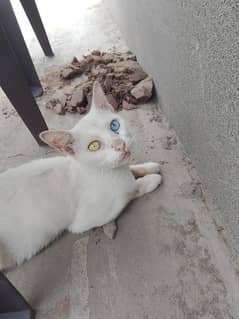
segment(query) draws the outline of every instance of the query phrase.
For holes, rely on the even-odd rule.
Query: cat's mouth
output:
[[[131,154],[129,150],[127,150],[123,152],[122,155],[122,160],[124,161],[128,160]]]

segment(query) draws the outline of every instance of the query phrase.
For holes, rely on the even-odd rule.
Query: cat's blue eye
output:
[[[118,120],[114,119],[116,120],[112,120],[110,126],[111,130],[114,132],[118,132],[119,128],[120,128],[120,124]]]

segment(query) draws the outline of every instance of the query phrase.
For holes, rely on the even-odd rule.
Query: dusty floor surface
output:
[[[118,220],[119,230],[116,240],[111,241],[105,237],[101,229],[77,236],[67,234],[55,242],[47,249],[27,263],[7,274],[10,279],[37,311],[36,319],[58,319],[65,318],[76,319],[227,319],[238,318],[239,306],[238,274],[232,265],[229,249],[225,243],[222,227],[213,223],[213,213],[205,202],[200,183],[195,170],[169,125],[154,103],[149,103],[136,110],[124,111],[135,139],[134,145],[133,160],[137,162],[152,161],[160,161],[165,182],[157,191],[133,202]],[[36,43],[30,43],[37,67],[42,72],[48,64],[66,63],[73,55],[82,54],[89,49],[108,49],[114,47],[124,50],[126,48],[115,26],[100,4],[81,10],[77,1],[61,1],[59,12],[63,11],[67,3],[74,12],[78,9],[79,15],[73,14],[67,25],[67,32],[63,28],[56,34],[51,22],[48,27],[54,49],[59,56],[49,62],[40,58],[42,52],[35,48]],[[0,95],[0,170],[26,162],[34,158],[44,157],[53,155],[48,148],[41,148],[37,146],[31,136],[4,97]],[[45,97],[39,101],[42,111],[50,127],[59,128],[69,128],[81,117],[77,115],[59,116],[43,107]],[[47,6],[50,2],[41,1],[42,7]]]

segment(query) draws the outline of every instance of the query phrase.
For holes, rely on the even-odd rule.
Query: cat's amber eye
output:
[[[91,151],[95,151],[99,150],[101,146],[100,142],[95,140],[96,141],[92,141],[88,146],[88,150]]]

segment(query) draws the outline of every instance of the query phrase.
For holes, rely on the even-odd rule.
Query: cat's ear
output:
[[[54,130],[48,130],[40,133],[40,137],[42,141],[49,145],[51,147],[59,151],[69,155],[73,155],[75,154],[74,150],[72,146],[73,140],[73,136],[70,132],[66,131]]]
[[[113,111],[114,113],[114,109],[113,107],[109,102],[99,82],[97,81],[95,81],[93,85],[92,102],[91,107],[94,108],[99,109]]]

